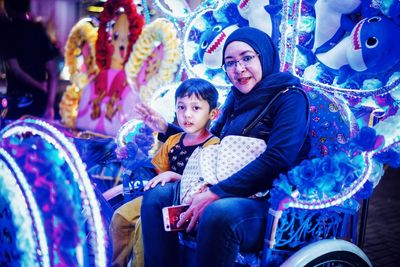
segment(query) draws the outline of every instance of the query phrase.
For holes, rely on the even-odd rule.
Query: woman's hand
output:
[[[206,190],[206,191],[194,194],[191,200],[190,206],[189,208],[178,222],[177,227],[179,227],[185,223],[187,221],[191,221],[186,229],[186,233],[191,231],[195,228],[200,217],[204,211],[206,207],[212,203],[220,198],[215,194],[209,190]]]
[[[161,183],[161,186],[164,186],[167,182],[171,182],[180,180],[181,179],[181,175],[177,173],[171,171],[168,171],[161,173],[153,178],[148,182],[144,188],[144,191],[149,190],[147,189],[154,188],[157,184]]]
[[[168,124],[162,116],[154,110],[145,104],[142,103],[135,106],[135,110],[137,114],[139,119],[145,122],[147,126],[149,126],[152,130],[157,132],[164,133],[166,132],[168,128]]]

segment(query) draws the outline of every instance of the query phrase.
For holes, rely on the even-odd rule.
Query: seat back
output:
[[[328,155],[333,155],[341,151],[347,153],[349,152],[349,148],[348,143],[351,137],[354,137],[358,131],[358,126],[355,118],[344,101],[339,97],[325,92],[318,88],[303,86],[309,98],[310,104],[310,115],[309,134],[311,141],[311,149],[309,155],[310,158],[327,156]]]

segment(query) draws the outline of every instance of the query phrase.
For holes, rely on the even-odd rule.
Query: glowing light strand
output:
[[[96,266],[106,266],[105,235],[102,219],[98,202],[93,190],[85,167],[75,147],[62,133],[52,126],[44,121],[33,119],[24,119],[26,120],[17,121],[7,126],[3,129],[2,136],[5,138],[15,134],[19,134],[29,132],[40,136],[53,145],[64,157],[66,161],[71,168],[74,180],[78,183],[78,187],[83,194],[82,197],[83,201],[82,202],[83,209],[90,213],[89,220],[89,225],[95,229],[92,229],[96,241],[96,245],[94,249],[96,262],[95,261]],[[59,140],[57,141],[52,137],[50,135],[54,136]],[[36,129],[37,126],[40,130]]]
[[[49,254],[46,236],[45,231],[38,206],[34,197],[30,189],[30,187],[24,176],[22,172],[13,158],[2,148],[0,148],[0,154],[5,160],[4,164],[8,165],[15,174],[15,175],[8,169],[1,169],[3,179],[13,180],[18,187],[19,188],[14,188],[13,193],[18,195],[15,199],[25,199],[24,203],[20,201],[18,203],[18,211],[24,213],[24,212],[28,213],[29,211],[30,215],[26,214],[23,219],[24,223],[28,223],[29,218],[33,218],[32,224],[34,231],[33,231],[37,236],[38,248],[35,250],[41,262],[41,266],[45,267],[50,266]],[[17,246],[25,248],[26,244],[20,244],[18,241]],[[30,233],[24,233],[24,237],[25,236]],[[27,252],[32,254],[32,251]]]
[[[151,20],[150,18],[150,14],[148,5],[146,0],[142,0],[143,11],[144,13],[145,23],[148,24],[149,24]]]

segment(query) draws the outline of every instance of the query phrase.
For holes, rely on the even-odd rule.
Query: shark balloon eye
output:
[[[218,25],[214,27],[213,30],[215,32],[220,32],[222,30],[222,26]]]
[[[368,20],[369,23],[373,23],[381,21],[381,18],[379,17],[373,17],[369,19]]]
[[[203,41],[201,44],[201,48],[204,49],[208,46],[208,42],[207,41]]]
[[[379,42],[377,38],[375,37],[369,37],[366,41],[365,43],[367,48],[373,48],[377,46]]]

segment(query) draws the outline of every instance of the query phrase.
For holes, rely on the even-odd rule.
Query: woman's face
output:
[[[259,57],[251,46],[244,42],[238,41],[234,41],[229,43],[225,51],[224,58],[225,66],[225,70],[230,80],[237,89],[244,94],[249,93],[254,87],[262,78],[262,70],[261,63]]]

